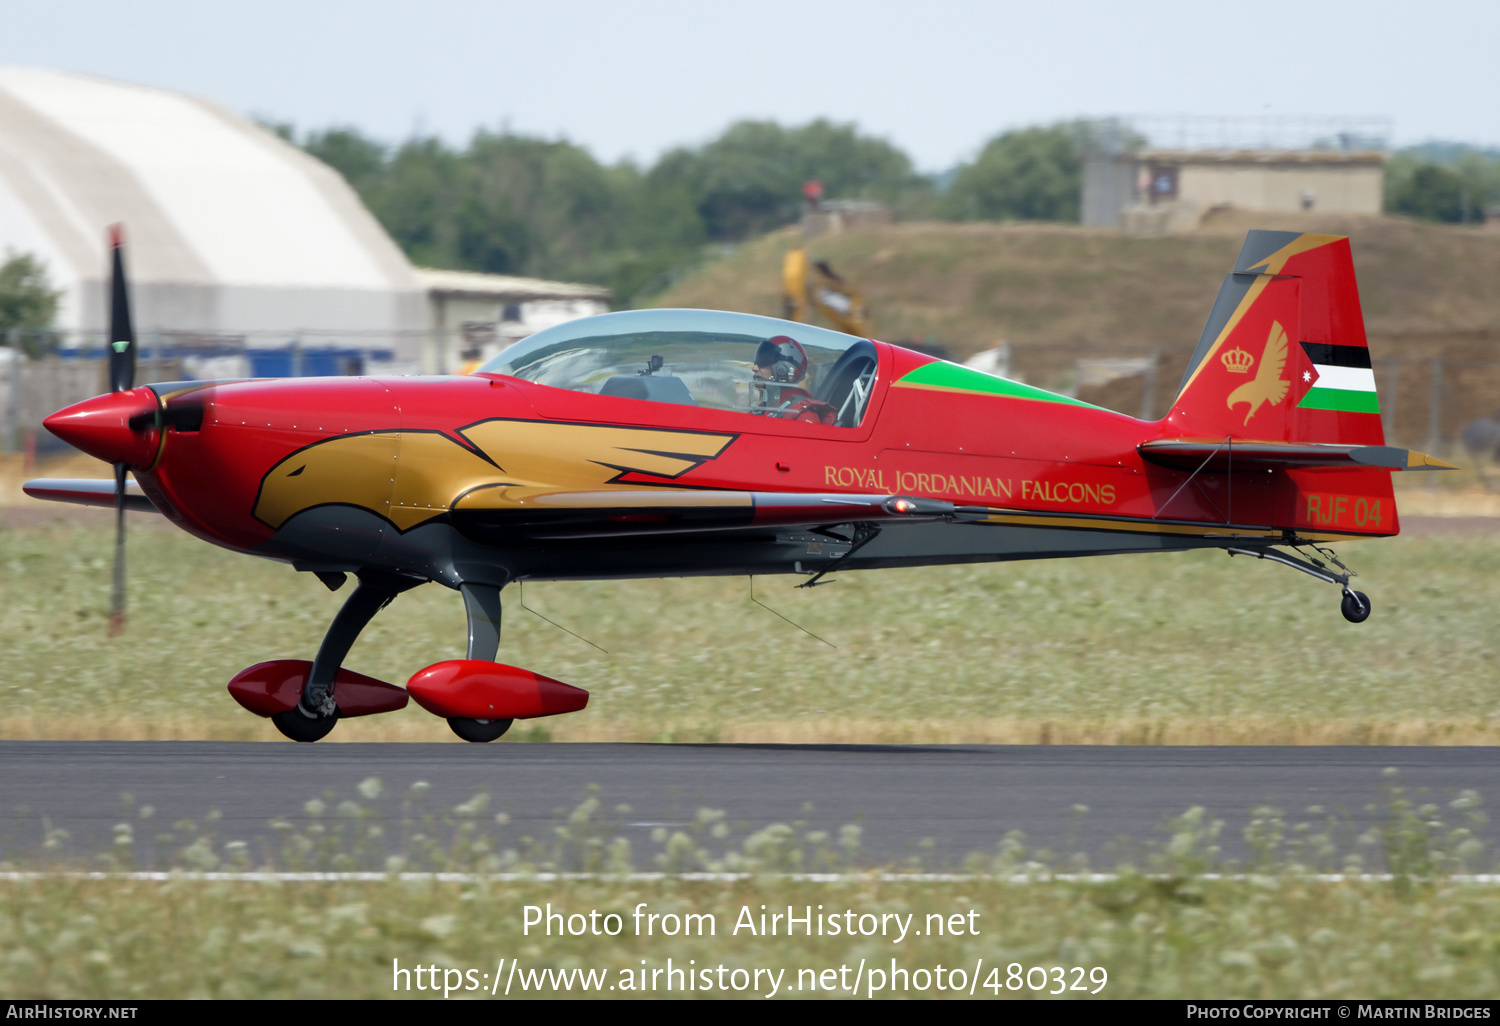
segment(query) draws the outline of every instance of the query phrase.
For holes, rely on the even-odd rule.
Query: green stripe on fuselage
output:
[[[959,365],[942,361],[935,361],[917,368],[898,380],[896,384],[983,394],[1001,395],[1011,398],[1067,404],[1096,409],[1100,408],[1078,400]]]
[[[1379,410],[1376,392],[1337,389],[1315,388],[1310,389],[1298,404],[1297,408],[1378,414]]]

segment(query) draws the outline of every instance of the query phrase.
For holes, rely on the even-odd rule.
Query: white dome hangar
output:
[[[136,329],[142,333],[250,334],[331,331],[384,335],[400,349],[408,348],[397,336],[424,334],[429,324],[426,291],[403,254],[337,173],[265,129],[208,101],[164,90],[45,70],[0,67],[0,251],[30,252],[45,261],[52,284],[63,292],[56,326],[66,331],[94,333],[106,329],[107,225],[124,223]]]

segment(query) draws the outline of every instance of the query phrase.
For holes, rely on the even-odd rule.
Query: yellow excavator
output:
[[[837,329],[851,335],[868,337],[872,332],[864,299],[854,284],[835,273],[826,261],[811,261],[803,247],[797,247],[787,253],[783,265],[783,315],[788,320],[807,322],[809,310],[816,310]]]

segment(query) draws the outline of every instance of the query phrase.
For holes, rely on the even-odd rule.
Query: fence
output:
[[[1500,363],[1438,358],[1426,360],[1376,360],[1375,374],[1387,441],[1449,457],[1481,457],[1491,461],[1500,457]]]
[[[1385,437],[1389,444],[1418,449],[1448,459],[1500,462],[1500,362],[1448,357],[1418,358],[1375,359],[1374,370]],[[1154,354],[1141,358],[1117,359],[1075,358],[1072,393],[1089,402],[1145,419],[1164,417],[1175,397],[1178,373],[1176,357]],[[1039,385],[1056,378],[1054,365],[1045,366],[1053,374],[1039,376]],[[1021,352],[1020,373],[1032,370]]]
[[[138,351],[137,383],[228,378],[419,373],[422,368],[411,354],[422,353],[427,334],[306,332],[291,336],[252,332],[235,335],[142,335]],[[1448,458],[1500,460],[1500,362],[1445,357],[1426,359],[1376,359],[1374,369],[1387,442]],[[102,333],[80,334],[12,330],[0,350],[0,441],[7,452],[26,451],[46,455],[69,450],[40,427],[44,418],[56,410],[108,390],[106,341]],[[1154,353],[1146,358],[1123,361],[1078,360],[1075,389],[1083,399],[1136,416],[1164,416],[1176,392],[1176,357]],[[1027,364],[1028,350],[1016,352],[1022,375],[1045,386],[1052,375]],[[1099,372],[1095,364],[1115,371],[1091,388],[1088,374]]]
[[[1094,122],[1094,137],[1088,141],[1102,152],[1114,153],[1143,143],[1147,147],[1182,150],[1237,149],[1333,150],[1363,151],[1388,149],[1395,122],[1388,116],[1328,116],[1270,115],[1232,116],[1178,114],[1172,115],[1121,115]]]
[[[136,384],[233,378],[418,373],[428,333],[318,331],[291,334],[260,332],[215,334],[143,333],[138,341]],[[71,450],[40,427],[44,418],[59,409],[108,390],[107,341],[104,334],[12,328],[0,347],[0,439],[4,451],[46,456]]]

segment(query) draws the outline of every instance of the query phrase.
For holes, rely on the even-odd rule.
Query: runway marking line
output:
[[[903,883],[1002,882],[1017,884],[1050,883],[1113,883],[1123,878],[1117,873],[1016,874],[1012,875],[928,873],[694,873],[672,874],[657,872],[619,874],[597,873],[542,873],[366,872],[283,872],[261,871],[231,872],[165,871],[0,871],[0,882],[22,882],[66,879],[83,881],[206,882],[394,882],[493,883],[576,881],[619,882],[655,882],[669,879],[690,882],[737,882],[755,879],[770,879],[794,882],[831,883],[867,881]],[[1388,883],[1398,879],[1394,873],[1317,873],[1292,875],[1297,879],[1325,883]],[[1188,879],[1209,882],[1243,882],[1282,874],[1233,873],[1209,873],[1186,876],[1170,874],[1131,874],[1131,878],[1153,880]],[[1500,886],[1500,874],[1452,874],[1440,878],[1449,883]]]

